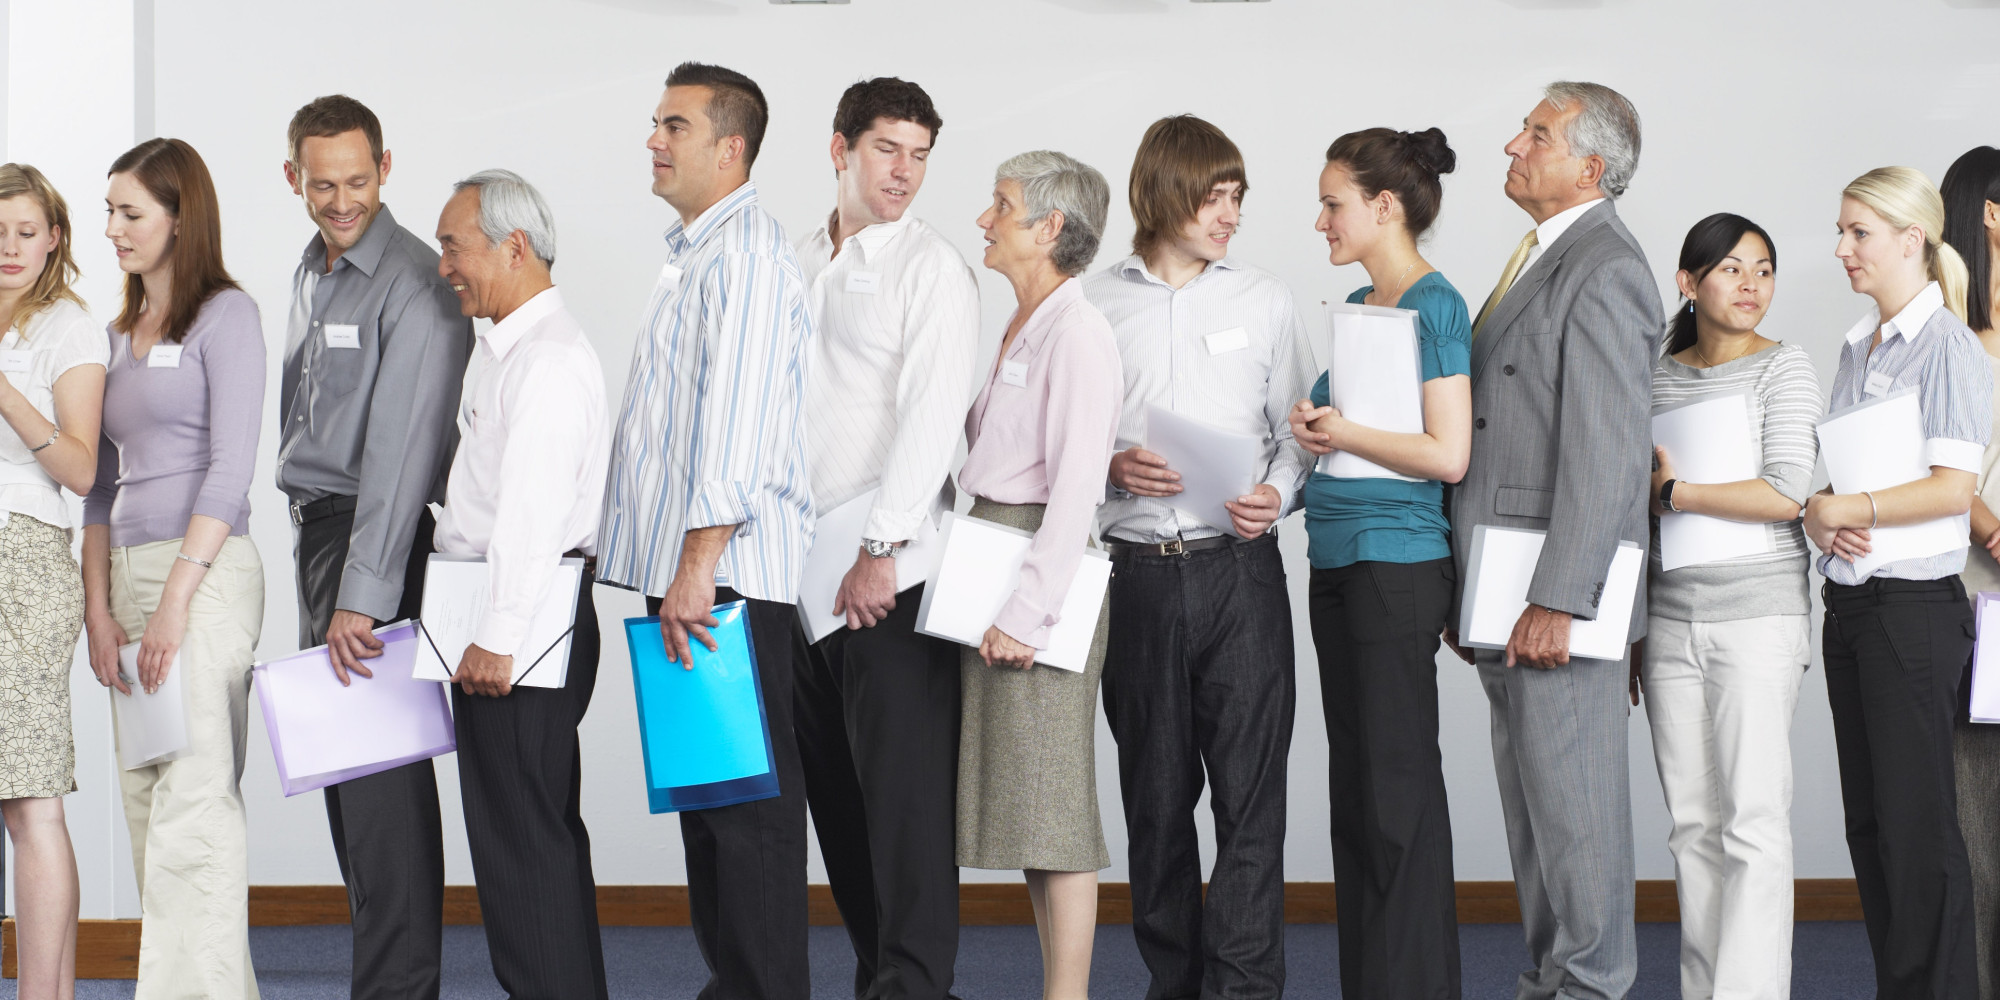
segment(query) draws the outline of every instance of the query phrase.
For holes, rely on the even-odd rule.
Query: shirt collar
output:
[[[514,346],[541,321],[564,308],[564,303],[558,287],[551,286],[520,305],[502,321],[494,324],[479,335],[497,359],[504,359]]]
[[[1149,270],[1143,257],[1134,253],[1113,266],[1113,270],[1125,278],[1167,287],[1165,282]],[[1217,270],[1237,270],[1242,266],[1230,256],[1226,256],[1222,259],[1211,263],[1185,285],[1183,289],[1192,286]]]
[[[1884,339],[1901,335],[1906,342],[1914,341],[1922,332],[1936,311],[1944,307],[1943,295],[1938,281],[1931,281],[1894,317],[1886,323],[1881,321],[1879,305],[1870,307],[1868,312],[1846,335],[1847,342],[1854,343],[1870,337],[1879,329],[1883,330]]]
[[[1586,213],[1605,200],[1602,196],[1567,209],[1544,221],[1536,227],[1537,243],[1544,250],[1550,247]]]
[[[721,227],[726,220],[748,206],[757,203],[757,193],[754,181],[745,181],[742,185],[732,191],[702,213],[690,224],[677,220],[663,234],[672,252],[677,253],[702,244]]]
[[[905,232],[913,221],[913,217],[906,215],[896,221],[873,224],[848,237],[845,243],[855,244],[860,250],[860,256],[864,263]],[[823,231],[831,250],[831,229]]]
[[[363,274],[372,278],[397,225],[387,204],[381,206],[356,245],[343,253],[335,264],[348,263],[361,270]],[[303,264],[315,273],[324,276],[327,272],[326,262],[327,249],[323,234],[316,232],[303,255]]]

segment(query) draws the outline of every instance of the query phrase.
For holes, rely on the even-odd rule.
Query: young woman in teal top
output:
[[[1425,431],[1398,434],[1355,424],[1330,406],[1325,375],[1291,414],[1295,438],[1317,456],[1341,449],[1416,480],[1311,476],[1305,495],[1311,576],[1309,610],[1318,659],[1328,740],[1333,862],[1340,886],[1338,925],[1343,997],[1460,997],[1460,985],[1451,832],[1439,750],[1436,657],[1456,582],[1441,485],[1463,477],[1471,441],[1470,322],[1464,298],[1417,251],[1417,240],[1435,220],[1441,200],[1440,174],[1452,171],[1455,157],[1437,128],[1418,133],[1373,129],[1343,136],[1330,147],[1320,182],[1322,208],[1316,228],[1326,236],[1333,265],[1361,262],[1372,280],[1347,301],[1417,311]]]

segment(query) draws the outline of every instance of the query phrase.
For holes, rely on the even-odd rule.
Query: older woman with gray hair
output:
[[[985,234],[984,264],[1007,278],[1018,300],[993,367],[966,420],[968,454],[958,484],[976,498],[970,515],[1034,533],[1019,583],[976,650],[967,649],[962,657],[963,717],[959,767],[957,861],[963,867],[1023,870],[1036,913],[1044,961],[1044,997],[1054,1000],[1086,996],[1096,911],[1096,872],[1110,864],[1097,808],[1094,747],[1096,698],[1105,650],[1107,611],[1101,605],[1087,668],[1080,673],[1039,664],[1089,541],[1095,506],[1102,501],[1124,385],[1112,329],[1074,280],[1096,256],[1106,219],[1110,189],[1101,173],[1059,152],[1039,151],[1016,155],[998,168],[991,206],[976,221]]]

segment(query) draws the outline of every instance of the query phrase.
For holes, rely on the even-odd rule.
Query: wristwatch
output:
[[[895,556],[899,549],[895,543],[865,538],[861,540],[864,548],[869,557],[880,559]]]
[[[1667,511],[1679,511],[1672,501],[1672,494],[1677,483],[1677,479],[1668,479],[1662,485],[1659,496],[1659,505]]]

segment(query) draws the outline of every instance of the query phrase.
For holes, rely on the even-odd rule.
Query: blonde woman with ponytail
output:
[[[1940,193],[1920,171],[1890,166],[1862,174],[1842,194],[1836,251],[1854,291],[1873,299],[1873,309],[1847,335],[1831,394],[1830,413],[1902,390],[1915,390],[1921,406],[1929,477],[1871,493],[1814,495],[1804,511],[1806,534],[1823,553],[1817,565],[1826,578],[1823,652],[1837,747],[1849,847],[1876,967],[1878,996],[1972,998],[1977,996],[1971,878],[1953,795],[1952,721],[1960,704],[1957,693],[1973,641],[1973,612],[1959,577],[1966,564],[1967,545],[1927,557],[1899,559],[1861,575],[1855,561],[1870,553],[1870,529],[1953,518],[1959,539],[1968,539],[1975,483],[1993,427],[1993,378],[1979,340],[1963,320],[1968,272],[1959,254],[1943,241],[1944,208]]]

